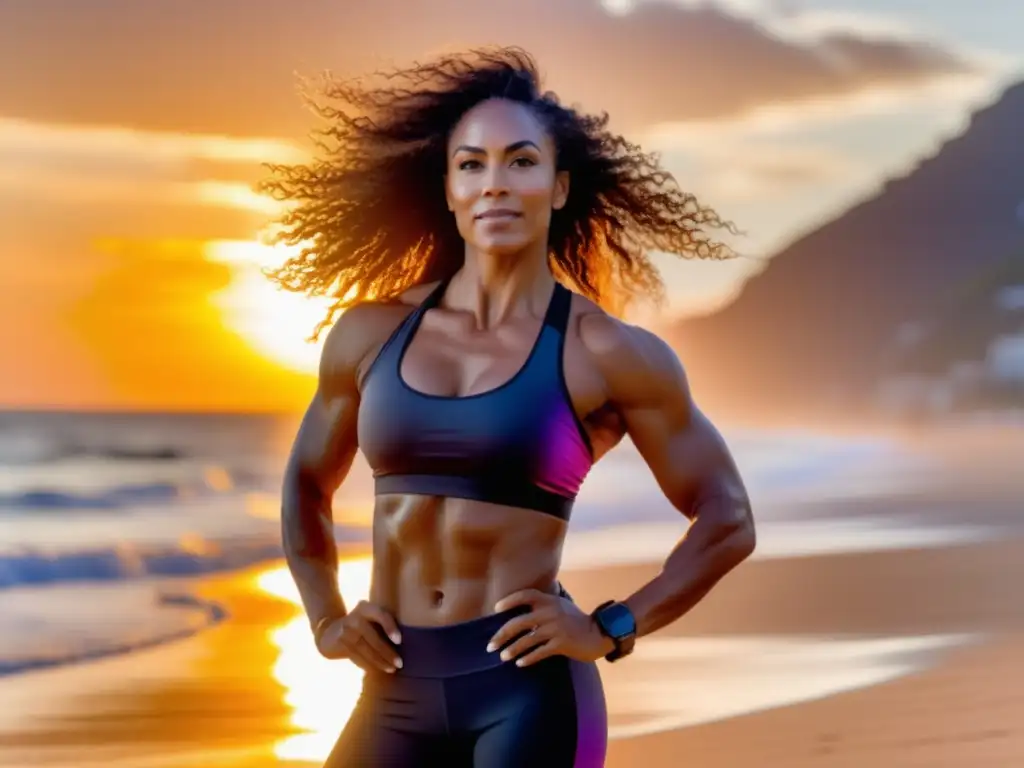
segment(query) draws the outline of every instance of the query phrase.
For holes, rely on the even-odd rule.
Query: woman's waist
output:
[[[498,601],[520,591],[534,589],[551,594],[558,594],[561,588],[556,576],[557,562],[540,572],[525,573],[521,570],[496,568],[484,576],[472,578],[451,575],[426,578],[422,569],[415,567],[404,569],[402,573],[388,575],[377,570],[370,599],[388,609],[399,623],[412,627],[435,628],[457,625],[491,616]]]
[[[403,666],[395,673],[401,677],[446,678],[513,664],[513,660],[503,661],[500,656],[501,651],[528,631],[524,631],[502,643],[501,647],[488,648],[493,638],[508,621],[529,611],[529,606],[519,605],[499,612],[493,612],[468,620],[437,625],[420,625],[398,622],[402,641],[395,647],[403,661]],[[572,599],[557,581],[552,590],[568,599]]]
[[[428,587],[410,574],[397,585],[397,600],[392,603],[383,596],[376,580],[371,591],[371,599],[393,614],[403,639],[396,649],[404,662],[397,674],[404,677],[444,678],[503,666],[499,649],[488,651],[486,646],[507,621],[530,610],[523,604],[503,611],[495,611],[496,602],[521,590],[534,589],[572,599],[553,573],[545,578],[526,581],[513,579],[506,584],[499,578],[440,583],[448,590],[439,604],[430,604],[430,593],[436,587]]]
[[[395,647],[403,662],[403,666],[396,674],[403,677],[446,678],[494,668],[506,663],[500,657],[500,649],[488,650],[488,646],[495,634],[511,619],[526,612],[528,608],[522,606],[468,620],[440,625],[414,625],[398,622],[402,642]]]

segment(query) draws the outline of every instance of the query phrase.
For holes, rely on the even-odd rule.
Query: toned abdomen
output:
[[[400,623],[419,626],[439,626],[478,618],[494,612],[494,604],[509,593],[528,588],[554,591],[566,525],[562,520],[539,512],[467,500],[409,495],[378,496],[374,516],[374,562],[371,600],[392,612]]]

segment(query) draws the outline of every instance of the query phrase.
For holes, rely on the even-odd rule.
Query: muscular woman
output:
[[[662,285],[646,254],[653,250],[707,259],[728,255],[726,246],[708,239],[706,229],[730,226],[679,188],[653,157],[606,130],[606,118],[581,114],[540,89],[534,61],[521,50],[503,48],[441,58],[389,76],[380,87],[328,80],[324,155],[310,164],[278,168],[267,188],[292,205],[280,231],[282,240],[303,247],[273,275],[287,289],[334,295],[316,391],[295,441],[283,489],[283,545],[320,653],[366,670],[361,697],[326,766],[601,767],[608,741],[605,702],[596,660],[619,661],[647,636],[681,617],[754,550],[755,534],[747,493],[720,434],[696,406],[678,357],[656,335],[618,319],[630,298],[657,295]],[[561,551],[573,502],[591,467],[628,435],[671,503],[692,522],[657,577],[631,595],[614,595],[588,612],[574,603],[557,582]],[[368,601],[346,606],[339,594],[331,501],[360,449],[375,475],[372,584]]]

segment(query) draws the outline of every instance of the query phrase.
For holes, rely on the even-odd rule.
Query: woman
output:
[[[703,258],[727,255],[725,246],[709,242],[700,228],[729,226],[678,189],[652,158],[605,130],[606,118],[583,116],[540,91],[534,62],[517,48],[446,57],[388,77],[386,89],[328,82],[326,96],[363,112],[357,116],[326,105],[325,156],[309,165],[279,168],[267,188],[293,206],[283,221],[281,240],[306,247],[274,275],[285,288],[340,296],[334,309],[347,309],[326,335],[317,390],[297,435],[284,483],[283,534],[287,558],[322,655],[351,661],[366,671],[362,696],[326,765],[330,766],[601,766],[607,742],[605,703],[595,660],[623,658],[644,637],[679,618],[753,550],[755,536],[747,495],[723,440],[693,403],[683,370],[665,342],[614,317],[632,296],[658,294],[661,283],[645,252],[654,249]],[[574,498],[591,466],[628,434],[669,499],[693,523],[658,577],[631,595],[615,595],[589,614],[574,604],[557,583],[561,548]],[[346,607],[338,592],[331,498],[345,476],[359,447],[376,477],[370,600]]]

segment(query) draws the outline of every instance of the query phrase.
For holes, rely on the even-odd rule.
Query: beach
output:
[[[798,503],[768,495],[755,556],[721,582],[708,598],[677,623],[639,641],[632,658],[617,664],[600,663],[609,708],[609,768],[677,766],[992,766],[1024,766],[1024,603],[1018,591],[1024,580],[1024,517],[1013,471],[1017,436],[1000,441],[947,441],[931,455],[942,460],[897,488],[883,482],[858,494],[834,478],[834,494],[811,493]],[[0,766],[48,766],[294,768],[320,765],[355,702],[361,674],[347,662],[329,662],[316,656],[290,580],[279,557],[231,556],[226,545],[204,549],[192,542],[192,559],[133,556],[136,569],[171,562],[168,573],[128,580],[133,588],[156,581],[169,610],[206,610],[207,621],[192,621],[185,632],[138,643],[124,641],[126,630],[145,640],[145,632],[133,625],[115,628],[122,644],[105,652],[0,677]],[[562,580],[576,601],[587,609],[610,597],[623,597],[657,572],[661,559],[685,525],[663,516],[640,524],[621,518],[571,532]],[[369,589],[366,543],[354,539],[343,547],[340,585],[348,601]],[[99,633],[89,636],[98,648],[109,638]],[[39,585],[40,601],[55,585]]]
[[[1024,757],[1024,610],[1017,586],[1024,578],[1020,542],[1010,540],[925,549],[753,561],[722,583],[713,595],[682,621],[639,646],[630,664],[602,665],[613,733],[607,766],[677,766],[683,754],[690,765],[839,766],[1014,766]],[[280,754],[305,730],[296,720],[299,687],[274,669],[282,654],[270,636],[296,620],[294,605],[264,592],[256,585],[269,568],[208,580],[202,594],[225,604],[234,618],[187,640],[146,652],[99,662],[63,673],[65,689],[26,676],[4,682],[4,711],[19,686],[61,699],[59,712],[0,729],[0,765],[229,766],[316,765],[314,753],[332,739],[332,728],[306,739],[310,760],[290,760]],[[566,573],[565,584],[580,603],[589,604],[607,594],[619,594],[652,575],[652,567],[627,566]],[[665,644],[689,643],[687,651],[668,659]],[[320,689],[313,698],[327,710],[332,691]],[[336,698],[350,704],[352,690],[338,690]],[[329,724],[332,712],[319,713],[320,725]]]
[[[320,654],[284,549],[324,550],[290,529],[300,516],[337,547],[339,592],[347,609],[374,593],[399,623],[482,619],[508,591],[557,581],[583,613],[641,591],[722,495],[749,498],[756,529],[756,551],[706,592],[707,573],[688,572],[706,597],[613,663],[597,659],[607,714],[606,768],[1024,768],[1024,50],[1024,2],[963,3],[902,0],[598,0],[497,5],[464,2],[0,2],[0,254],[0,768],[322,768],[361,699],[364,671]],[[491,725],[534,691],[529,678],[514,701],[474,678],[452,681],[434,715],[467,750],[495,751],[507,734]],[[576,676],[556,699],[583,764],[606,729]],[[389,715],[422,725],[416,702],[388,694]],[[715,534],[703,537],[711,569],[731,558]],[[458,726],[464,710],[482,730],[472,746]],[[404,673],[415,675],[414,628],[407,628]],[[387,498],[402,487],[440,494],[425,500]],[[668,602],[691,603],[687,584]]]

